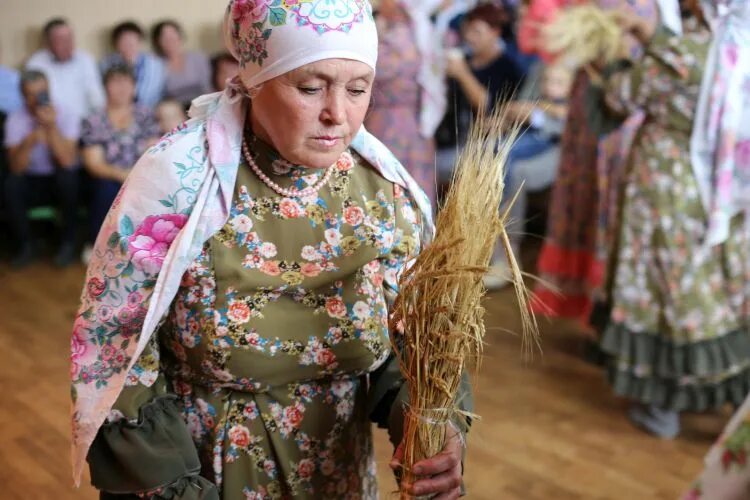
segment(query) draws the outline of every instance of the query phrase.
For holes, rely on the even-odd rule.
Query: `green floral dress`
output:
[[[201,254],[184,275],[181,288],[160,330],[129,376],[127,384],[89,454],[94,484],[113,498],[123,493],[169,498],[273,499],[282,498],[377,498],[370,420],[386,426],[401,409],[393,403],[403,382],[391,352],[388,334],[388,308],[395,294],[400,270],[419,250],[420,219],[405,191],[384,179],[358,157],[346,152],[337,164],[329,185],[307,198],[282,198],[261,183],[246,165],[240,165],[231,214],[225,227],[208,241]],[[255,142],[256,163],[281,186],[301,188],[314,184],[323,172],[289,166],[265,145]],[[174,482],[176,472],[160,461],[153,471],[143,471],[138,465],[154,455],[161,439],[165,450],[188,449],[187,456],[174,469],[184,468],[180,481]],[[152,423],[160,418],[172,435]],[[158,486],[149,492],[137,485]],[[133,476],[149,475],[147,482]]]
[[[749,245],[743,231],[736,231],[724,245],[710,247],[704,244],[707,218],[700,199],[696,180],[691,167],[689,142],[710,34],[694,21],[686,21],[684,36],[675,36],[663,28],[652,40],[643,59],[628,70],[615,73],[608,81],[606,98],[609,106],[625,115],[639,108],[645,111],[646,119],[633,145],[623,194],[618,246],[615,250],[611,317],[602,342],[604,350],[611,356],[610,377],[616,393],[640,402],[678,411],[701,411],[730,402],[740,404],[750,390],[750,337],[748,327]]]

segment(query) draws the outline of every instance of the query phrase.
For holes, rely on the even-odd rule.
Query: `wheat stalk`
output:
[[[617,21],[616,14],[605,11],[595,5],[580,5],[562,10],[551,23],[545,26],[542,32],[543,42],[546,51],[562,56],[564,61],[577,68],[599,61],[608,63],[616,59],[621,49],[624,33]]]
[[[409,389],[409,404],[405,413],[404,432],[403,483],[414,483],[411,468],[417,461],[438,454],[445,445],[447,424],[463,413],[457,409],[456,398],[463,372],[472,361],[479,365],[485,328],[481,300],[486,292],[483,283],[498,238],[505,248],[521,313],[524,352],[530,354],[533,346],[538,344],[537,324],[527,305],[529,297],[520,269],[512,253],[509,239],[505,229],[508,211],[500,212],[505,162],[518,130],[518,124],[508,124],[502,109],[487,116],[479,116],[472,127],[467,144],[459,157],[446,201],[437,218],[435,239],[418,256],[413,264],[400,278],[400,292],[396,300],[390,328],[392,341]]]

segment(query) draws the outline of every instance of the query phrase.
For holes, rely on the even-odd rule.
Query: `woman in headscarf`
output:
[[[634,142],[625,175],[613,272],[612,309],[602,340],[602,348],[610,357],[610,379],[616,393],[634,401],[628,416],[638,425],[660,437],[673,438],[680,432],[680,412],[711,410],[726,403],[741,404],[750,389],[750,337],[748,333],[748,237],[742,215],[735,215],[729,222],[732,229],[719,245],[710,240],[709,209],[701,202],[699,178],[691,161],[690,140],[711,38],[695,0],[680,1],[685,16],[681,36],[662,26],[658,28],[633,16],[622,16],[621,24],[642,41],[647,50],[643,58],[626,69],[606,76],[606,102],[616,113],[627,114],[640,107],[645,113],[645,121]]]
[[[596,253],[598,199],[597,159],[599,138],[614,130],[622,120],[612,117],[606,112],[602,98],[602,91],[591,79],[588,70],[580,69],[575,77],[569,101],[570,110],[560,144],[561,154],[557,177],[552,190],[546,236],[537,264],[537,272],[541,279],[535,290],[532,308],[538,314],[576,319],[587,328],[594,305],[591,294],[601,285],[603,272],[602,263],[598,261]],[[653,0],[598,0],[599,7],[607,10],[630,9],[638,16],[647,19],[656,16]]]
[[[337,0],[333,10],[326,1],[291,3],[232,0],[224,20],[228,46],[240,63],[240,75],[225,92],[194,100],[190,120],[150,150],[136,165],[107,217],[95,247],[72,340],[74,474],[77,481],[87,458],[93,483],[106,498],[206,499],[377,498],[370,421],[389,428],[394,444],[399,444],[406,389],[388,340],[388,315],[402,269],[432,235],[431,207],[422,190],[382,144],[360,127],[369,104],[377,57],[377,36],[370,5],[362,0]],[[461,479],[461,435],[453,431],[442,453],[414,465],[420,479],[406,488],[411,494],[458,498]]]
[[[423,1],[381,0],[378,7],[377,20],[379,40],[378,68],[374,87],[372,108],[366,120],[367,129],[379,138],[395,155],[417,181],[434,205],[436,188],[434,134],[444,114],[447,103],[444,76],[441,67],[440,42],[436,39],[430,18],[432,9],[429,2]]]

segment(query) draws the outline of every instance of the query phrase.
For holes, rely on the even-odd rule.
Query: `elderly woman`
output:
[[[335,16],[312,1],[291,7],[235,0],[229,5],[224,26],[229,47],[241,64],[240,77],[224,92],[195,100],[189,121],[155,146],[137,164],[111,210],[98,237],[72,339],[74,468],[78,479],[85,459],[90,463],[92,481],[104,498],[257,499],[286,498],[377,498],[370,420],[388,427],[396,445],[403,412],[403,382],[389,345],[387,318],[401,270],[431,234],[430,205],[422,191],[385,147],[361,128],[369,103],[377,57],[377,37],[370,5],[360,0],[339,0]],[[461,437],[453,431],[442,453],[414,465],[422,478],[405,487],[413,494],[455,498],[461,493]]]

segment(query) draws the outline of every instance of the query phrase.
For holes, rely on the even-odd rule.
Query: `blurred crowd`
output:
[[[40,218],[53,218],[59,221],[56,264],[65,267],[80,256],[85,262],[105,215],[135,162],[148,147],[185,120],[190,101],[203,94],[223,90],[227,82],[238,73],[238,63],[229,53],[219,53],[210,57],[200,51],[187,51],[184,30],[177,21],[165,20],[153,26],[149,38],[142,27],[130,20],[112,27],[110,38],[112,51],[98,62],[89,53],[76,47],[73,24],[66,19],[54,17],[45,24],[41,33],[41,48],[29,56],[21,70],[0,66],[0,118],[4,135],[0,177],[4,192],[0,202],[1,225],[12,233],[13,267],[24,267],[40,254],[31,221]],[[85,232],[80,229],[86,217]]]
[[[61,17],[48,20],[40,34],[41,48],[29,56],[20,70],[0,65],[0,113],[3,121],[4,147],[0,170],[3,195],[0,199],[0,224],[11,233],[12,266],[19,268],[28,264],[41,254],[34,228],[35,219],[54,216],[58,230],[56,264],[64,267],[80,257],[85,261],[105,215],[136,159],[162,135],[184,121],[191,101],[202,94],[222,90],[239,69],[235,60],[229,53],[207,54],[186,49],[185,32],[176,20],[164,20],[154,25],[148,33],[134,21],[125,21],[111,28],[111,52],[98,61],[75,44],[74,23]],[[476,111],[514,102],[508,112],[528,124],[512,153],[508,182],[514,191],[523,186],[513,214],[516,221],[524,218],[525,191],[547,189],[554,179],[573,69],[561,63],[543,64],[534,43],[534,20],[522,26],[526,6],[512,1],[478,4],[474,1],[410,2],[383,0],[374,4],[380,35],[380,55],[372,106],[365,126],[391,148],[435,202],[448,180]],[[490,285],[500,286],[505,282],[497,272]],[[80,230],[84,216],[86,231]]]

